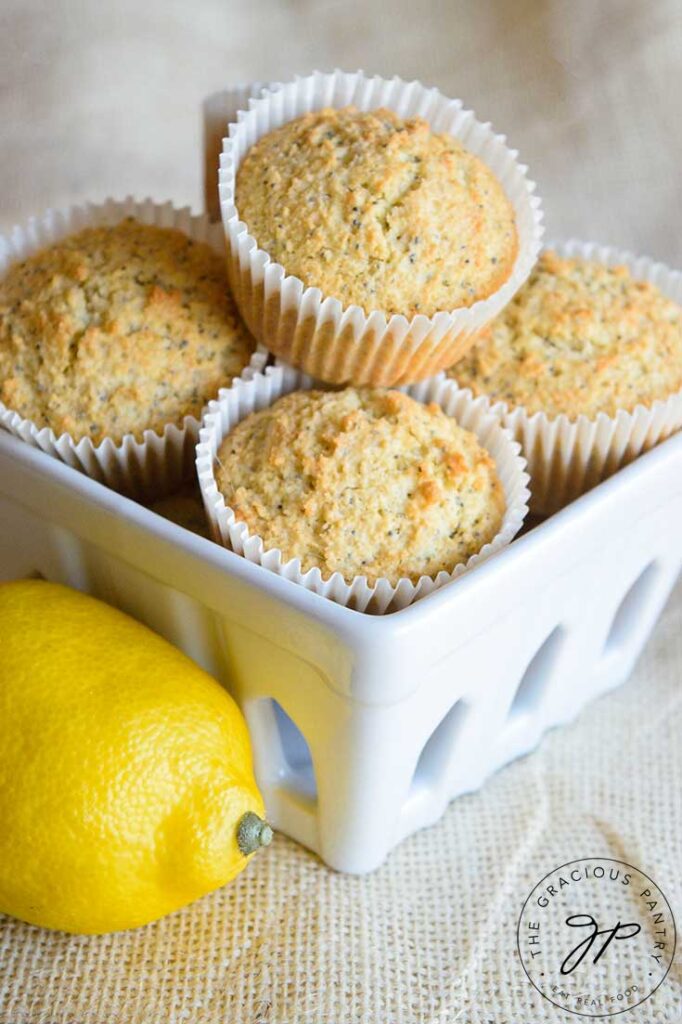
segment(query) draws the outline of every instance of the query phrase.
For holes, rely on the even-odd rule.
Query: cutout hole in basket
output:
[[[279,771],[279,778],[282,785],[291,792],[310,801],[317,800],[317,788],[310,748],[302,732],[278,702],[272,698],[271,702],[281,750],[281,761]]]
[[[422,750],[412,780],[412,790],[429,787],[438,782],[451,756],[453,747],[469,710],[468,704],[460,698],[449,710],[432,733]]]
[[[564,627],[558,624],[546,638],[529,663],[520,681],[510,708],[509,715],[511,719],[532,713],[538,708],[544,696],[564,640],[565,632]]]
[[[604,650],[606,654],[610,654],[632,642],[638,634],[639,621],[648,604],[659,568],[656,562],[652,562],[642,571],[629,588],[620,603],[614,616],[606,641]]]

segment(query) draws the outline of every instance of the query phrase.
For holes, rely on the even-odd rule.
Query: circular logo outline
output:
[[[646,1002],[660,987],[666,979],[674,961],[677,944],[677,926],[671,904],[666,895],[657,883],[646,873],[632,864],[609,857],[594,856],[574,859],[557,866],[545,874],[531,889],[522,906],[518,919],[516,931],[517,954],[527,979],[538,993],[558,1009],[584,1018],[599,1019],[618,1015],[632,1010]],[[671,955],[664,974],[654,987],[638,1002],[620,1009],[597,1014],[591,1014],[569,1008],[557,1002],[539,988],[527,970],[521,948],[521,925],[527,905],[538,888],[551,876],[570,866],[594,861],[612,863],[629,869],[649,881],[662,896],[669,911],[673,926],[673,939]]]

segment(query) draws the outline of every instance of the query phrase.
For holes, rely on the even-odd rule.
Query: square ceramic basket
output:
[[[679,573],[682,555],[682,433],[675,435],[454,582],[395,613],[374,617],[337,605],[168,520],[0,430],[0,579],[40,575],[85,590],[127,611],[169,639],[224,683],[243,708],[252,734],[257,776],[273,826],[315,851],[333,868],[356,873],[371,871],[407,835],[436,821],[452,797],[478,788],[497,768],[533,748],[547,729],[572,719],[587,703],[626,679]]]

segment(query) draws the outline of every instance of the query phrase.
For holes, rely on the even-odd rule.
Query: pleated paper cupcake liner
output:
[[[534,514],[546,516],[558,510],[682,427],[682,391],[646,406],[639,403],[633,410],[619,410],[614,417],[601,413],[594,419],[581,415],[572,421],[564,414],[552,417],[540,411],[530,415],[522,406],[512,407],[505,403],[484,398],[491,412],[496,415],[519,443],[527,460],[531,481],[530,511]],[[682,304],[682,274],[650,259],[601,245],[572,240],[547,246],[563,258],[579,258],[600,262],[608,266],[627,265],[635,279],[651,282],[669,297]],[[475,403],[482,397],[474,398],[470,389],[460,389]]]
[[[237,119],[238,112],[247,108],[250,99],[257,97],[264,88],[272,88],[272,83],[252,82],[238,84],[209,95],[203,102],[204,199],[206,211],[211,221],[220,221],[220,204],[218,190],[218,172],[223,140],[227,125]]]
[[[507,148],[504,136],[494,134],[489,124],[481,124],[462,104],[418,83],[337,71],[328,75],[320,72],[263,91],[229,128],[229,137],[224,140],[219,179],[221,210],[228,246],[228,265],[232,288],[242,315],[255,337],[283,360],[319,379],[332,383],[386,386],[426,379],[457,361],[470,348],[473,334],[498,313],[524,282],[537,259],[542,233],[540,202],[515,150]],[[364,111],[386,106],[402,117],[422,116],[436,132],[450,132],[495,173],[514,207],[520,246],[510,277],[494,294],[469,306],[428,316],[419,314],[409,320],[403,315],[386,316],[380,309],[366,314],[357,304],[344,307],[340,301],[290,275],[261,248],[240,219],[235,197],[236,175],[245,154],[261,136],[304,113],[326,107],[342,107],[352,104]]]
[[[473,402],[448,380],[431,380],[400,389],[423,403],[436,402],[463,427],[473,432],[493,458],[504,490],[506,509],[499,533],[476,554],[450,572],[440,572],[436,577],[422,576],[416,584],[404,577],[395,585],[385,578],[370,584],[366,577],[358,575],[350,583],[338,571],[325,578],[317,567],[304,571],[299,558],[284,561],[278,548],[267,549],[259,536],[251,534],[245,523],[239,521],[219,490],[215,476],[216,455],[223,440],[238,423],[251,413],[272,405],[278,398],[295,390],[309,390],[318,385],[311,377],[289,367],[267,367],[264,373],[248,373],[229,388],[221,390],[218,399],[210,402],[204,414],[196,452],[197,471],[203,500],[213,539],[255,563],[320,595],[357,610],[377,614],[399,610],[459,577],[510,543],[521,527],[528,509],[528,478],[520,449],[490,412],[485,401]]]
[[[161,433],[145,429],[141,441],[128,433],[117,443],[107,437],[95,445],[89,437],[76,440],[66,433],[57,436],[50,427],[41,427],[0,402],[0,425],[25,441],[116,490],[142,500],[164,496],[178,489],[192,474],[199,422],[195,416],[185,416],[181,426],[169,423]],[[0,238],[0,276],[14,263],[24,259],[64,237],[88,227],[117,224],[130,215],[145,224],[177,229],[196,241],[208,243],[224,257],[224,236],[220,225],[212,225],[206,216],[193,216],[188,208],[177,209],[170,203],[158,204],[149,199],[139,202],[128,198],[122,201],[107,199],[101,204],[88,204],[63,210],[49,210],[41,217],[33,218],[24,226],[16,226],[9,235]],[[249,365],[255,370],[263,369],[268,357],[267,352],[261,347],[253,353]]]

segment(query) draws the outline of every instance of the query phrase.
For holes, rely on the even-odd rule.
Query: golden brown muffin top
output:
[[[86,437],[97,443],[107,436],[118,442],[130,432],[139,439],[147,427],[161,433],[167,423],[181,424],[186,415],[199,416],[204,403],[247,365],[255,343],[239,319],[229,293],[223,259],[206,244],[193,241],[179,231],[145,225],[130,218],[113,227],[86,228],[12,266],[0,283],[0,398],[7,407],[40,426],[50,426],[57,435],[67,431],[75,439]]]
[[[613,417],[619,409],[632,410],[639,403],[647,406],[682,389],[682,308],[651,283],[635,280],[625,266],[608,267],[597,262],[580,259],[562,259],[549,250],[542,255],[529,280],[497,318],[481,331],[473,349],[448,372],[462,386],[513,406],[523,406],[529,414],[543,410],[550,418],[562,413],[575,420],[581,413],[592,419],[601,411]]]
[[[325,578],[337,570],[349,582],[357,575],[366,576],[371,583],[385,576],[395,585],[404,576],[416,583],[422,575],[434,577],[441,570],[451,572],[499,533],[506,504],[493,459],[473,434],[463,429],[436,404],[425,405],[398,391],[347,389],[340,391],[298,391],[281,398],[270,407],[245,417],[224,440],[217,455],[216,484],[238,519],[263,540],[266,549],[279,548],[284,561],[298,557],[304,572],[317,565]]]
[[[405,121],[386,108],[364,113],[351,107],[310,112],[266,134],[247,153],[237,174],[236,201],[239,215],[260,246],[289,273],[343,303],[360,305],[367,314],[375,310],[409,317],[469,306],[497,291],[510,275],[519,248],[513,208],[494,174],[451,135],[433,133],[425,120],[416,117]]]

